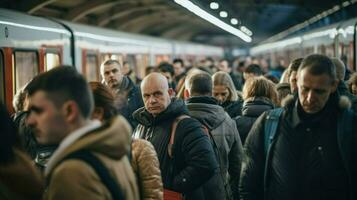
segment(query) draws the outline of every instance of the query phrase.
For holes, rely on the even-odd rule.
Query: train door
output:
[[[99,67],[100,63],[99,62],[99,52],[95,50],[91,50],[83,49],[82,52],[82,73],[86,78],[88,82],[93,81],[99,81],[100,74]]]

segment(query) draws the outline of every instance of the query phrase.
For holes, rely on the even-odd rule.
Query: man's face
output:
[[[217,99],[220,104],[225,103],[223,102],[227,101],[228,97],[229,97],[230,93],[227,87],[222,85],[217,85],[213,87],[213,97]]]
[[[168,82],[168,83],[172,83],[173,81],[173,77],[172,77],[170,72],[159,72],[164,76],[165,76]]]
[[[130,71],[130,67],[129,63],[125,63],[122,68],[122,74],[127,75],[128,75]]]
[[[293,93],[297,91],[297,71],[292,71],[289,77],[289,81],[291,92]]]
[[[327,74],[317,75],[313,75],[304,69],[298,73],[297,82],[298,92],[300,104],[301,104],[305,112],[311,114],[316,113],[322,110],[326,104],[329,98],[330,94],[336,90],[337,86],[337,82],[332,80]]]
[[[170,93],[168,88],[161,85],[155,82],[152,83],[143,85],[141,89],[142,91],[142,96],[146,110],[154,116],[156,116],[165,110],[169,105],[171,101],[170,98]]]
[[[102,78],[103,77],[105,82],[110,88],[114,88],[119,86],[121,84],[123,77],[120,67],[116,64],[112,64],[110,65],[104,65],[103,70]]]
[[[36,92],[36,93],[29,97],[29,108],[30,114],[27,119],[27,124],[32,127],[35,133],[36,138],[40,144],[59,144],[63,139],[69,132],[68,125],[65,120],[63,113],[61,109],[56,107],[54,103],[47,97],[45,92],[41,91]]]
[[[175,73],[175,77],[176,76],[180,75],[183,71],[183,67],[180,62],[175,62],[173,65]]]
[[[223,71],[229,73],[230,73],[230,69],[228,65],[228,62],[226,61],[221,61],[218,66],[219,71]]]

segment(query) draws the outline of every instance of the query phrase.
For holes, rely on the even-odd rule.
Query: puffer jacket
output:
[[[356,190],[357,160],[356,156],[357,150],[357,116],[354,114],[352,135],[343,134],[337,134],[337,127],[342,125],[340,120],[344,111],[345,113],[351,103],[345,103],[347,98],[341,98],[336,93],[331,95],[326,107],[319,113],[318,117],[308,118],[310,120],[302,121],[297,113],[298,101],[297,96],[289,99],[284,106],[284,110],[279,120],[276,136],[272,143],[271,148],[265,156],[264,133],[264,127],[267,117],[267,112],[263,113],[256,121],[253,125],[248,135],[244,148],[246,157],[243,162],[242,167],[240,185],[240,194],[242,200],[257,200],[288,199],[292,200],[305,199],[346,199],[351,200],[356,198]],[[311,141],[317,141],[318,143],[311,143]]]
[[[42,197],[44,190],[44,181],[38,170],[34,166],[30,159],[22,152],[20,150],[14,149],[14,160],[11,162],[0,166],[0,200],[38,200]]]
[[[247,136],[253,124],[260,115],[264,112],[271,109],[274,109],[274,105],[271,101],[270,99],[262,97],[258,97],[256,98],[250,98],[244,101],[242,111],[242,115],[235,118],[234,119],[236,123],[239,134],[243,144],[244,144]]]
[[[160,169],[159,163],[156,152],[154,148],[151,143],[145,140],[141,139],[133,139],[132,144],[131,164],[133,169],[136,175],[140,191],[140,195],[142,200],[163,200],[163,187]]]
[[[209,129],[217,145],[219,152],[218,158],[220,165],[221,173],[224,180],[224,184],[228,193],[232,192],[232,194],[226,194],[229,196],[221,199],[239,199],[239,189],[238,191],[240,172],[241,167],[241,163],[243,156],[243,149],[235,123],[224,110],[221,106],[217,105],[217,101],[212,97],[204,96],[199,97],[192,97],[187,100],[187,106],[190,113],[193,117],[197,119],[205,126]]]
[[[242,107],[243,103],[241,100],[236,100],[238,101],[227,101],[222,104],[222,106],[227,113],[228,113],[231,118],[237,117],[237,116],[241,115],[242,111]]]
[[[218,164],[215,157],[213,149],[207,136],[203,131],[199,122],[193,118],[186,118],[181,120],[177,125],[173,147],[172,158],[168,155],[168,146],[171,134],[172,126],[174,121],[178,116],[185,115],[189,115],[188,111],[182,99],[173,99],[165,111],[154,117],[143,108],[139,109],[133,113],[133,117],[140,123],[134,132],[133,137],[146,139],[152,143],[158,155],[163,183],[165,189],[176,191],[184,194],[186,200],[203,200],[201,186],[218,171]]]
[[[86,133],[82,136],[69,143],[65,144],[61,143],[59,147],[50,160],[45,172],[48,184],[48,190],[44,199],[53,200],[75,199],[98,200],[112,200],[111,194],[105,185],[101,182],[99,177],[91,166],[82,160],[74,159],[63,159],[72,153],[81,150],[87,150],[91,152],[100,160],[120,186],[125,199],[130,200],[136,200],[140,199],[135,176],[127,157],[130,147],[130,137],[131,129],[129,125],[123,117],[119,116],[99,127]]]

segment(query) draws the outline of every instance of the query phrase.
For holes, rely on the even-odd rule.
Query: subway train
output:
[[[198,60],[207,57],[219,58],[223,57],[224,52],[223,48],[218,47],[146,36],[77,24],[59,20],[33,16],[22,13],[4,9],[0,9],[0,70],[1,74],[0,79],[0,100],[5,103],[10,111],[12,111],[11,103],[15,93],[37,74],[50,69],[60,64],[71,65],[75,66],[89,81],[100,81],[99,70],[100,63],[109,58],[116,59],[120,62],[124,60],[128,62],[134,69],[140,78],[143,76],[145,71],[145,67],[149,65],[155,65],[163,61],[168,61],[177,57],[187,60]]]
[[[286,65],[296,58],[302,57],[314,53],[324,54],[330,57],[337,57],[343,60],[351,71],[356,71],[357,67],[356,62],[356,39],[357,17],[349,20],[323,27],[312,30],[302,34],[296,34],[285,39],[277,41],[266,43],[253,47],[250,51],[251,55],[261,59],[270,60],[273,66],[278,65],[280,61],[284,61],[285,65]]]

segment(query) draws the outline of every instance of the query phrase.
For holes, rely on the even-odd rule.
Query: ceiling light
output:
[[[209,22],[230,33],[239,37],[246,42],[251,42],[252,40],[252,38],[244,33],[240,30],[233,27],[227,24],[221,20],[202,9],[188,0],[174,0],[176,3],[184,7],[196,15]]]
[[[229,15],[228,14],[226,11],[222,11],[219,13],[220,17],[225,18]]]
[[[237,25],[238,24],[238,20],[236,18],[232,18],[230,21],[232,25]]]
[[[219,8],[219,4],[216,2],[211,2],[210,4],[210,8],[214,10],[218,9]]]

